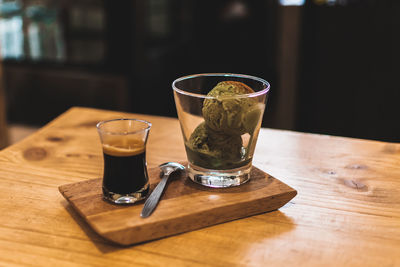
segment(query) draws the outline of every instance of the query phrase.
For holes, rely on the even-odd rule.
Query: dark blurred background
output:
[[[228,72],[255,75],[271,82],[271,91],[263,123],[263,127],[400,142],[400,90],[397,79],[400,69],[400,2],[376,0],[227,0],[220,1],[204,0],[129,0],[122,1],[100,0],[34,0],[0,0],[0,54],[3,70],[7,120],[11,123],[39,126],[46,123],[73,105],[169,116],[176,116],[171,86],[172,80],[184,75],[208,72]]]

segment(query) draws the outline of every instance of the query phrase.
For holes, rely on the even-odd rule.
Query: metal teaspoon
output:
[[[163,176],[161,180],[153,191],[145,202],[145,203],[140,216],[143,218],[149,217],[152,214],[156,207],[158,203],[170,176],[173,172],[178,171],[182,171],[186,168],[184,166],[178,163],[174,162],[166,162],[168,163],[164,163],[159,166],[163,173]]]

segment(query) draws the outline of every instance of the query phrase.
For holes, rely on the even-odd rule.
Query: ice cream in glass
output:
[[[257,77],[234,74],[199,74],[180,78],[174,81],[173,85],[175,101],[184,139],[188,162],[188,174],[193,181],[211,187],[228,187],[243,184],[249,180],[253,156],[269,90],[269,83]]]

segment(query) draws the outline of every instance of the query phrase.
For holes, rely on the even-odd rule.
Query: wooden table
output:
[[[400,144],[328,136],[267,129],[261,130],[253,164],[298,190],[298,195],[280,210],[222,224],[183,234],[129,247],[120,247],[112,245],[95,234],[71,207],[58,191],[58,186],[101,176],[103,164],[100,145],[94,125],[100,120],[126,116],[150,120],[153,124],[148,145],[148,163],[151,168],[168,160],[186,160],[179,124],[177,119],[135,114],[129,115],[115,112],[81,108],[73,108],[24,140],[0,152],[0,266],[28,265],[45,266],[132,266],[136,264],[163,266],[199,266],[203,265],[226,266],[236,265],[249,266],[344,266],[400,266]]]

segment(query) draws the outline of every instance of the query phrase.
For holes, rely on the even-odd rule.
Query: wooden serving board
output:
[[[245,184],[235,187],[220,189],[209,188],[192,182],[185,173],[171,177],[158,206],[152,215],[147,218],[141,218],[140,214],[143,207],[144,201],[139,202],[129,206],[114,205],[102,199],[101,178],[88,180],[76,183],[63,185],[58,188],[62,194],[94,230],[101,236],[113,242],[123,245],[128,245],[160,238],[193,230],[253,215],[279,209],[297,195],[297,191],[275,178],[253,166],[251,173],[251,180]],[[152,190],[159,181],[160,170],[156,167],[148,170]]]

